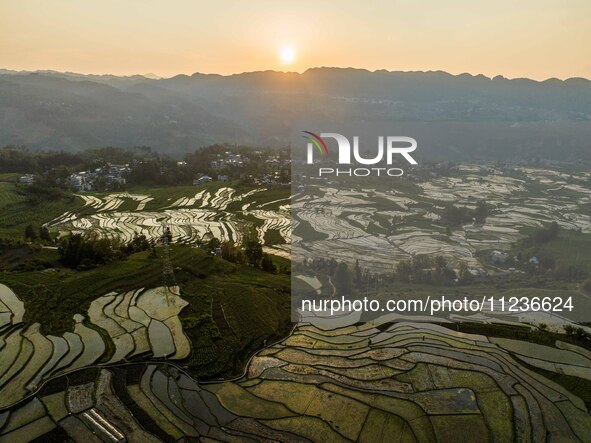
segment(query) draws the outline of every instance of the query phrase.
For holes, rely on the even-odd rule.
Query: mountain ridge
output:
[[[591,81],[583,78],[534,80],[429,71],[412,72],[321,67],[309,69],[302,73],[267,70],[228,75],[196,73],[156,79],[143,76],[88,75],[50,71],[18,73],[0,69],[0,145],[25,145],[35,149],[77,150],[106,145],[127,146],[148,145],[160,151],[178,155],[212,143],[232,143],[259,146],[286,146],[295,141],[293,135],[304,127],[320,131],[355,130],[366,137],[397,132],[424,138],[421,151],[428,158],[497,159],[506,157],[510,147],[516,148],[524,158],[533,157],[575,160],[582,152],[585,159],[589,159],[591,132]]]
[[[583,77],[569,77],[564,79],[560,79],[556,77],[550,77],[542,80],[538,80],[526,77],[518,77],[508,78],[501,74],[490,76],[480,73],[476,74],[465,72],[455,74],[442,70],[408,70],[410,71],[381,69],[371,70],[365,68],[347,67],[319,66],[307,68],[302,72],[291,71],[265,70],[247,71],[227,74],[195,72],[188,74],[179,73],[169,77],[160,76],[152,73],[122,75],[105,73],[101,74],[91,73],[85,74],[72,71],[62,71],[50,69],[28,70],[20,70],[0,68],[0,75],[7,74],[22,75],[35,74],[61,75],[74,77],[115,78],[123,79],[142,78],[148,80],[164,80],[182,76],[190,77],[199,76],[229,77],[240,76],[250,74],[268,73],[304,75],[307,73],[317,71],[347,71],[352,72],[356,71],[372,74],[378,73],[395,74],[443,74],[451,77],[472,78],[479,78],[491,80],[527,80],[538,83],[552,82],[556,81],[561,82],[577,81],[580,80],[591,84],[591,80]]]

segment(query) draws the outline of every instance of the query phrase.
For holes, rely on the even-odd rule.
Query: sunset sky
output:
[[[587,0],[412,0],[354,1],[348,0],[248,1],[226,0],[206,1],[188,0],[0,0],[0,68],[20,70],[48,69],[86,73],[140,74],[151,73],[162,76],[198,72],[227,74],[267,69],[302,72],[311,67],[330,66],[396,70],[443,70],[456,74],[465,72],[539,79],[578,77],[591,78],[591,1]]]

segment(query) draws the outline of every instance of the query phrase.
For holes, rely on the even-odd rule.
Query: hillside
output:
[[[222,142],[276,146],[299,143],[299,130],[310,128],[320,131],[336,131],[348,129],[369,140],[376,138],[376,134],[412,134],[420,143],[419,159],[503,160],[510,155],[513,160],[531,160],[535,157],[568,161],[590,159],[589,138],[591,134],[591,82],[584,79],[551,79],[541,82],[525,79],[490,78],[465,74],[455,76],[444,72],[397,72],[328,68],[314,68],[303,73],[255,72],[227,76],[199,74],[177,76],[167,79],[153,79],[145,77],[88,76],[50,72],[28,73],[0,72],[0,145],[13,144],[41,148],[76,150],[105,145],[132,146],[149,145],[158,150],[178,155],[209,143]]]
[[[207,377],[238,374],[249,356],[267,341],[271,342],[286,335],[290,331],[289,276],[285,274],[270,274],[242,265],[235,265],[194,248],[183,246],[174,246],[171,257],[182,298],[189,304],[178,313],[184,332],[190,341],[192,352],[184,362],[196,377]],[[148,251],[132,255],[125,260],[86,271],[78,271],[57,266],[44,271],[4,272],[0,278],[0,283],[9,286],[24,303],[25,312],[24,321],[26,325],[39,323],[43,334],[61,334],[74,329],[76,314],[86,313],[94,299],[114,291],[120,293],[161,286],[163,261],[161,251],[158,257],[150,257]],[[106,338],[107,348],[102,361],[106,362],[112,357],[113,343]],[[146,357],[140,354],[135,360]],[[104,337],[107,332],[99,330]]]

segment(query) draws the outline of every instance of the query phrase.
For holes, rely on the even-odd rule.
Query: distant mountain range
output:
[[[541,82],[525,79],[488,78],[481,75],[453,75],[443,72],[396,72],[333,68],[313,68],[302,73],[254,72],[226,76],[201,74],[181,75],[165,79],[150,75],[123,76],[64,73],[51,71],[23,72],[0,70],[0,145],[25,145],[35,149],[47,148],[77,150],[100,146],[147,146],[176,155],[210,144],[223,142],[257,146],[283,146],[302,142],[296,136],[303,128],[319,132],[352,131],[373,145],[378,135],[403,135],[415,137],[419,142],[419,158],[476,160],[541,158],[566,161],[591,160],[591,81],[579,78],[565,80],[551,79]]]

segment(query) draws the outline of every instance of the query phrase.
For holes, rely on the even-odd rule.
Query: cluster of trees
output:
[[[531,275],[544,275],[559,280],[574,281],[583,280],[589,276],[589,272],[585,265],[568,263],[561,260],[557,261],[554,257],[542,255],[538,255],[539,264],[537,264],[526,262],[525,267],[526,272]],[[520,254],[518,260],[522,257]]]
[[[155,154],[152,158],[134,162],[132,166],[131,171],[126,178],[128,183],[133,184],[137,184],[149,186],[162,186],[185,185],[191,184],[194,176],[193,172],[189,168],[180,165],[175,161]]]
[[[449,267],[447,260],[442,256],[418,255],[410,259],[399,262],[396,268],[395,277],[398,281],[412,283],[436,284],[443,285],[451,284],[455,282],[457,278],[455,271]]]
[[[0,237],[0,253],[16,248],[21,246],[21,240],[16,240],[13,238],[4,238]]]
[[[554,220],[549,226],[543,227],[536,230],[523,240],[523,245],[527,247],[528,246],[534,246],[543,244],[549,242],[558,238],[560,230],[559,226]]]
[[[200,172],[214,177],[219,174],[227,175],[230,180],[238,179],[250,176],[259,176],[276,171],[276,167],[266,163],[270,155],[278,155],[281,161],[290,159],[290,153],[288,150],[280,151],[269,149],[259,149],[255,150],[245,146],[233,146],[225,144],[217,144],[205,148],[199,149],[185,156],[184,161],[188,164],[185,166],[195,174]],[[226,165],[220,169],[212,168],[211,165],[212,161],[219,160],[229,151],[235,154],[239,154],[247,160],[242,166]],[[286,166],[279,171],[281,176],[280,181],[287,182],[290,178],[290,167]]]
[[[90,235],[73,234],[62,239],[59,244],[58,251],[61,263],[65,266],[81,270],[88,269],[115,261],[123,258],[133,253],[147,250],[154,247],[144,235],[140,235],[136,234],[131,242],[127,244],[123,244],[120,240]]]
[[[583,328],[574,326],[569,324],[568,324],[563,327],[566,334],[570,337],[576,338],[581,340],[588,341],[590,337],[590,336]]]
[[[74,153],[54,150],[42,151],[32,151],[22,146],[5,146],[0,149],[0,173],[28,173],[41,174],[53,169],[62,167],[74,170],[84,170],[93,168],[105,163],[126,164],[156,156],[149,147],[122,148],[114,147],[105,147],[90,149]]]
[[[57,201],[63,199],[72,200],[74,197],[70,195],[66,195],[63,191],[56,187],[55,183],[51,186],[48,184],[41,182],[30,184],[31,185],[20,186],[17,188],[19,193],[27,197],[28,202],[33,205],[37,205],[42,201]]]
[[[31,223],[25,227],[24,236],[25,240],[31,242],[36,242],[41,241],[39,242],[46,244],[50,244],[54,242],[47,227],[42,226],[37,230]]]
[[[119,241],[108,238],[100,238],[96,236],[83,236],[80,234],[74,234],[61,239],[58,249],[60,260],[63,265],[74,268],[83,269],[91,268],[101,264],[105,264],[120,259],[124,257],[122,247]]]
[[[466,265],[461,265],[459,276],[449,265],[445,257],[439,256],[418,255],[410,259],[399,262],[393,274],[377,274],[361,267],[358,259],[352,269],[344,262],[340,262],[332,258],[328,259],[320,258],[305,261],[304,266],[312,269],[317,273],[331,276],[331,280],[339,294],[345,295],[366,292],[379,289],[382,285],[391,282],[419,283],[437,285],[451,285],[458,281],[463,284],[471,283],[474,278]]]
[[[212,241],[215,248],[220,247],[222,258],[233,263],[246,264],[270,273],[276,273],[278,270],[269,254],[264,253],[262,246],[254,229],[246,231],[243,237],[243,244],[241,247],[232,241],[226,241],[221,243],[215,238],[209,241],[208,248],[212,250]]]
[[[59,151],[53,151],[33,152],[24,147],[8,146],[0,148],[0,173],[42,173],[50,169],[56,168],[60,166],[74,166],[81,163],[81,154],[68,153]]]
[[[526,269],[530,274],[539,274],[554,270],[556,266],[556,262],[554,258],[545,254],[540,254],[540,246],[557,238],[559,234],[560,228],[556,222],[552,222],[550,225],[539,228],[530,233],[528,236],[519,241],[513,251],[513,255],[516,257],[517,263],[525,262],[527,266]],[[528,263],[528,259],[533,256],[536,256],[539,263]]]
[[[145,235],[136,233],[130,242],[124,243],[117,239],[106,238],[95,234],[75,234],[62,238],[58,245],[58,252],[61,263],[65,266],[81,270],[88,269],[122,259],[132,254],[143,251],[150,250],[152,259],[157,256],[154,242],[147,239]],[[244,239],[242,247],[231,241],[222,242],[214,236],[205,243],[199,244],[202,248],[211,253],[217,253],[221,250],[222,259],[239,264],[246,264],[270,273],[287,272],[283,269],[278,269],[270,255],[263,252],[262,244],[258,240],[256,230],[250,229],[244,235]],[[25,229],[25,238],[31,241],[43,240],[48,242],[52,241],[48,230],[44,226],[37,232],[31,224]],[[168,228],[162,236],[167,237],[169,244],[173,240],[171,232]]]
[[[371,272],[367,269],[361,267],[358,259],[352,270],[345,262],[340,262],[333,258],[328,259],[324,258],[308,259],[303,265],[313,270],[317,273],[329,275],[338,293],[346,295],[351,293],[364,292],[378,288],[381,281],[379,275]]]
[[[535,230],[519,242],[512,252],[515,256],[518,263],[525,263],[525,270],[531,275],[542,275],[561,280],[574,281],[583,280],[590,277],[589,266],[585,258],[585,249],[579,252],[577,242],[567,235],[561,243],[547,244],[560,238],[561,229],[555,221],[545,226]],[[537,262],[530,262],[528,258],[536,256]]]
[[[472,210],[466,207],[460,206],[455,206],[451,203],[446,205],[445,211],[442,215],[442,221],[449,227],[456,227],[468,223],[473,222],[481,225],[485,223],[487,218],[491,213],[491,208],[485,201],[481,200],[476,203],[476,208]]]

